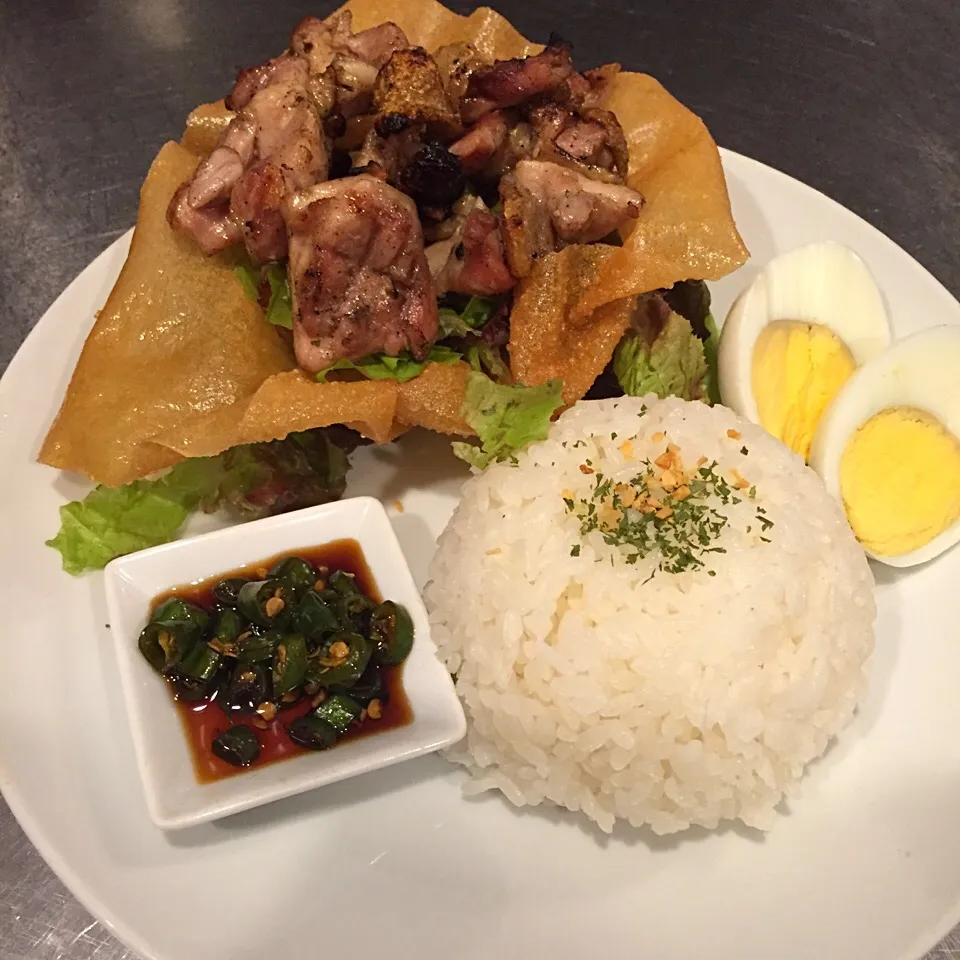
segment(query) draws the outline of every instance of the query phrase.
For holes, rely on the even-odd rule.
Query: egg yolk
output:
[[[813,437],[824,410],[857,367],[845,344],[825,326],[803,322],[784,320],[768,324],[757,339],[752,360],[752,388],[761,426],[807,460]]]
[[[915,408],[889,408],[876,414],[858,429],[848,442],[841,457],[840,472],[841,495],[852,529],[865,548],[879,556],[898,556],[922,547],[960,518],[960,441],[935,418]]]

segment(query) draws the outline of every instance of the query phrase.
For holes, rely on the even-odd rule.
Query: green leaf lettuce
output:
[[[357,361],[341,360],[315,374],[318,382],[326,382],[329,374],[336,370],[355,370],[371,380],[379,380],[392,379],[402,383],[412,379],[420,374],[429,363],[437,363],[451,366],[463,358],[460,353],[442,346],[433,346],[424,361],[418,361],[406,354],[396,357],[380,354]]]
[[[477,296],[471,296],[459,311],[449,306],[442,306],[439,310],[439,339],[444,339],[451,336],[466,336],[480,330],[490,320],[497,309],[497,301],[488,298]]]
[[[463,417],[476,432],[482,445],[459,442],[453,444],[455,455],[482,470],[492,461],[505,459],[532,442],[544,439],[547,435],[552,414],[562,405],[562,381],[552,380],[540,386],[500,385],[481,373],[473,371],[469,374],[462,410]]]
[[[709,403],[709,372],[704,343],[695,334],[689,320],[670,309],[662,299],[654,297],[641,305],[633,325],[613,353],[613,370],[626,395],[639,396],[654,392],[658,397],[677,396],[689,400],[704,400]]]
[[[346,454],[320,430],[290,435],[284,440],[233,448],[215,457],[184,459],[159,479],[137,481],[118,488],[98,486],[83,499],[60,507],[61,530],[47,544],[60,552],[64,570],[72,574],[102,567],[116,557],[176,539],[189,515],[198,509],[213,510],[223,506],[244,519],[337,499],[344,491],[347,466]]]
[[[708,335],[703,343],[705,358],[707,364],[706,387],[706,395],[710,405],[722,402],[719,391],[718,368],[718,353],[720,334],[712,315],[707,312],[704,322]]]
[[[184,460],[158,480],[139,480],[118,488],[98,486],[82,500],[60,507],[61,529],[47,544],[61,552],[64,568],[68,573],[77,574],[87,569],[99,569],[115,557],[169,541],[175,537],[189,515],[205,501],[218,499],[220,489],[227,479],[220,457]]]
[[[258,302],[261,298],[260,292],[262,280],[266,280],[270,294],[264,314],[269,323],[292,330],[292,302],[288,276],[286,268],[280,264],[274,263],[258,267],[249,262],[234,267],[234,272],[243,289],[247,299]]]

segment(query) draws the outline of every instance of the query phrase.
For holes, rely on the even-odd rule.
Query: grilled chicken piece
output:
[[[299,73],[301,66],[297,57],[285,54],[250,68],[240,68],[232,90],[225,98],[225,105],[229,110],[240,112],[248,105],[256,94],[275,80],[289,79],[290,75]]]
[[[500,192],[504,207],[504,238],[510,271],[517,277],[527,276],[537,258],[569,243],[590,243],[603,239],[630,219],[637,217],[643,204],[643,195],[627,186],[596,181],[552,162],[527,160],[519,163],[513,172],[501,179]]]
[[[373,101],[378,125],[388,118],[399,117],[422,126],[428,137],[448,141],[459,135],[461,128],[459,116],[454,103],[447,93],[440,70],[433,58],[422,48],[416,47],[394,52],[376,77],[373,92]]]
[[[355,56],[372,64],[378,68],[383,67],[395,52],[410,45],[403,31],[396,23],[388,22],[351,35],[351,12],[345,11],[337,17],[339,29],[346,33],[346,38],[343,42],[345,49]]]
[[[229,199],[234,185],[251,159],[254,151],[256,132],[255,125],[242,118],[235,118],[224,132],[217,147],[198,167],[192,179],[183,185],[175,192],[167,211],[168,222],[175,228],[192,237],[204,252],[209,255],[240,241],[242,237],[241,224],[231,213]]]
[[[367,136],[361,148],[352,155],[353,174],[367,173],[398,187],[415,200],[422,218],[435,221],[448,217],[451,205],[463,194],[465,180],[459,159],[438,141],[424,138],[424,126],[397,114],[389,114],[380,119]]]
[[[360,149],[351,154],[353,174],[365,173],[387,182],[395,183],[401,169],[415,153],[419,145],[419,131],[410,125],[391,131],[386,131],[382,135],[376,128],[371,128],[367,134]]]
[[[288,52],[263,64],[240,72],[225,104],[237,113],[212,154],[200,166],[187,186],[175,194],[167,211],[171,226],[193,237],[206,253],[213,253],[243,239],[252,258],[257,261],[282,259],[287,253],[287,233],[281,209],[285,199],[328,177],[329,149],[323,124],[336,108],[336,119],[341,127],[347,117],[369,108],[377,74],[396,49],[407,46],[406,36],[391,22],[355,35],[351,33],[351,16],[347,11],[325,22],[313,17],[303,18],[294,30]]]
[[[352,30],[352,15],[350,11],[344,11],[330,17],[325,21],[313,16],[304,17],[296,26],[291,37],[291,52],[308,60],[311,73],[321,74],[330,66],[338,55],[362,60],[379,70],[396,50],[410,46],[401,28],[391,21],[354,34]]]
[[[547,103],[530,110],[530,121],[536,134],[536,144],[531,154],[532,159],[551,161],[574,169],[592,179],[620,183],[625,180],[629,161],[627,143],[621,126],[614,113],[596,108],[586,109],[580,112],[560,103]]]
[[[237,181],[253,157],[256,143],[256,125],[246,117],[235,117],[224,132],[217,147],[199,165],[189,185],[188,194],[189,203],[196,209],[229,198],[233,184]]]
[[[285,82],[273,82],[257,93],[243,111],[257,127],[257,159],[236,183],[231,193],[231,211],[243,226],[244,240],[250,255],[256,262],[283,259],[287,253],[286,230],[282,213],[283,199],[327,178],[329,158],[326,142],[315,108],[306,93],[309,78],[305,59],[298,59],[299,69]]]
[[[489,65],[489,61],[482,57],[477,49],[470,44],[464,43],[453,43],[440,48],[432,55],[439,69],[449,96],[454,103],[458,103],[466,93],[471,74],[482,67]]]
[[[566,100],[572,105],[582,109],[600,108],[605,104],[611,85],[621,70],[620,63],[612,63],[580,73],[573,72],[566,81],[567,93]]]
[[[463,194],[465,183],[464,173],[459,159],[437,140],[423,140],[398,175],[397,185],[414,199],[423,218],[436,221],[446,219],[451,207]]]
[[[368,174],[318,184],[288,200],[284,211],[289,229],[289,270],[293,302],[293,331],[295,352],[300,366],[310,372],[322,370],[341,359],[356,360],[378,351],[394,356],[407,349],[416,357],[423,357],[437,334],[438,314],[435,289],[424,252],[421,228],[414,203],[407,196]]]
[[[485,115],[450,147],[450,152],[458,156],[467,175],[498,177],[512,169],[522,159],[546,160],[568,166],[593,179],[606,182],[623,183],[629,160],[626,140],[617,118],[611,112],[593,108],[579,112],[565,104],[550,101],[537,105],[528,112],[529,122],[517,120],[513,110],[497,110]]]
[[[451,292],[483,296],[490,296],[505,292],[513,287],[517,281],[506,266],[504,249],[497,218],[491,214],[481,199],[472,195],[464,198],[456,207],[452,230],[446,238],[430,245],[425,252],[435,281],[438,296]]]
[[[260,88],[224,132],[219,145],[200,165],[191,180],[174,195],[166,215],[171,226],[191,236],[206,254],[210,255],[243,239],[254,261],[282,259],[286,254],[286,233],[280,209],[284,197],[327,177],[328,161],[326,142],[315,110],[305,93],[306,65],[301,60],[297,69],[278,72],[276,81]]]
[[[225,131],[214,151],[201,163],[183,194],[177,191],[168,210],[168,220],[173,227],[193,237],[208,255],[243,239],[254,261],[282,259],[286,254],[286,232],[280,207],[286,196],[327,177],[328,152],[314,102],[308,92],[310,76],[306,59],[285,55],[241,75],[230,97],[231,105],[239,111]]]
[[[399,26],[391,22],[355,34],[351,34],[352,16],[348,10],[323,21],[313,16],[304,17],[294,30],[291,40],[291,53],[307,60],[311,75],[318,76],[331,72],[336,84],[337,109],[342,116],[348,119],[368,111],[371,105],[372,92],[379,71],[395,52],[408,46],[407,38]]]
[[[480,173],[490,166],[494,158],[506,142],[511,129],[511,119],[505,110],[494,110],[484,116],[467,131],[464,135],[450,146],[450,152],[459,157],[464,171],[468,176]]]
[[[549,44],[539,55],[497,62],[489,66],[479,68],[470,74],[466,92],[461,102],[461,115],[465,123],[472,123],[493,110],[518,105],[534,97],[558,89],[573,72],[570,45],[552,35]]]
[[[211,255],[241,241],[243,237],[242,229],[239,223],[231,214],[228,201],[216,202],[205,206],[195,207],[190,204],[188,199],[191,183],[187,181],[175,191],[167,210],[167,219],[171,227],[191,237],[205,254]]]

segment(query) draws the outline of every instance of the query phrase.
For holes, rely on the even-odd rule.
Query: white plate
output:
[[[43,541],[56,531],[56,508],[83,488],[33,461],[96,309],[102,304],[125,256],[126,239],[106,251],[61,296],[26,342],[0,385],[0,577],[5,619],[0,641],[0,786],[29,837],[81,901],[136,951],[156,960],[260,960],[267,955],[296,960],[349,951],[373,939],[395,960],[537,956],[733,960],[915,960],[960,918],[960,639],[960,549],[912,572],[877,567],[879,619],[869,698],[853,727],[808,777],[803,795],[763,842],[736,829],[664,840],[625,830],[606,840],[566,813],[516,812],[497,797],[467,802],[458,791],[459,775],[436,755],[169,836],[151,825],[141,795],[105,618],[101,576],[69,579]],[[719,315],[768,257],[803,243],[832,238],[856,248],[883,285],[898,336],[935,323],[960,322],[960,305],[912,259],[863,221],[813,190],[751,160],[724,154],[737,220],[755,259],[737,275],[713,286]],[[366,448],[355,459],[351,491],[403,502],[394,526],[419,581],[464,473],[442,438],[417,435],[394,448]]]

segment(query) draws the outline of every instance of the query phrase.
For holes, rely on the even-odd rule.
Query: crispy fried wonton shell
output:
[[[146,179],[129,257],[87,340],[58,415],[40,451],[40,462],[86,475],[99,482],[117,486],[169,466],[184,456],[211,455],[237,444],[279,438],[293,431],[345,422],[381,443],[416,425],[448,434],[471,434],[460,414],[468,367],[432,365],[415,380],[316,383],[298,370],[287,341],[242,294],[229,254],[208,257],[168,227],[164,214],[171,195],[212,147],[231,116],[221,102],[200,106],[189,117],[182,144],[167,143],[157,156]],[[564,401],[571,403],[584,395],[608,361],[628,321],[633,295],[689,278],[715,279],[737,268],[748,256],[733,223],[718,152],[704,125],[650,77],[622,72],[612,86],[609,104],[622,123],[630,149],[630,182],[648,201],[622,247],[571,247],[544,259],[520,286],[511,316],[510,364],[516,382],[539,383],[556,376],[564,380]],[[486,59],[504,59],[539,52],[497,13],[484,7],[463,18],[432,0],[350,0],[355,31],[393,19],[413,43],[433,50],[450,43],[471,42]]]

